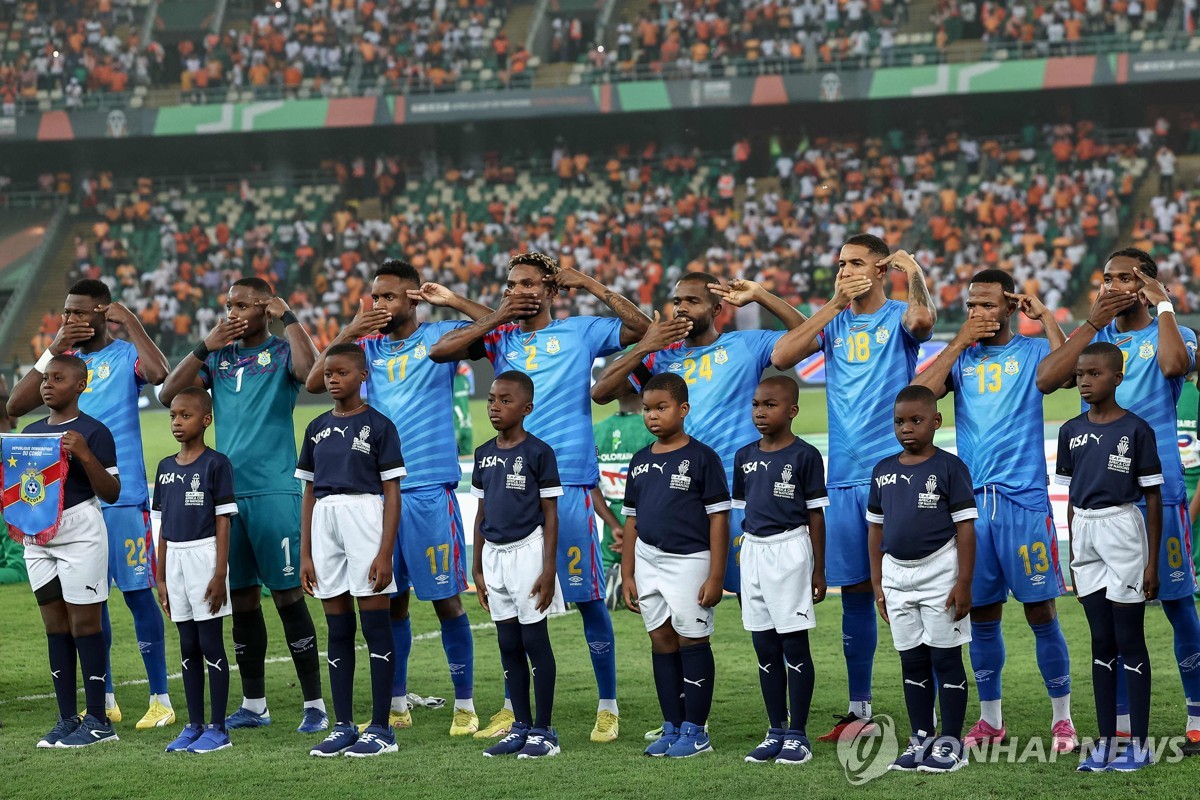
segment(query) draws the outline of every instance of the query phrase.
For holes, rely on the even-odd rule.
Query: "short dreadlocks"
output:
[[[542,253],[531,252],[517,254],[510,258],[508,265],[509,271],[519,265],[530,265],[540,270],[547,277],[558,275],[561,268],[556,260]]]

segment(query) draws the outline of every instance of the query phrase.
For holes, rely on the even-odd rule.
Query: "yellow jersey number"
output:
[[[980,365],[977,369],[978,383],[978,392],[981,394],[999,392],[1002,386],[1002,368],[1000,363],[985,363]]]
[[[870,337],[868,332],[861,331],[852,335],[847,342],[847,358],[849,362],[864,362],[870,359]]]
[[[1046,545],[1042,542],[1036,542],[1031,545],[1021,545],[1018,551],[1018,555],[1023,561],[1026,575],[1030,575],[1034,572],[1045,573],[1049,571],[1050,567]]]
[[[684,377],[685,383],[692,385],[696,384],[698,379],[703,379],[706,381],[712,381],[712,365],[710,355],[706,354],[698,360],[689,358],[684,360]]]
[[[436,547],[436,553],[441,555],[442,568],[441,572],[449,572],[449,568],[450,544],[441,544]],[[430,546],[427,550],[427,555],[431,569],[431,574],[436,575],[439,573],[437,566],[437,558],[435,552],[435,547]]]
[[[407,354],[391,358],[387,361],[388,382],[403,381],[406,376],[406,369],[409,358]]]
[[[126,539],[124,543],[126,548],[127,565],[134,566],[147,564],[146,540],[143,536],[135,539]]]

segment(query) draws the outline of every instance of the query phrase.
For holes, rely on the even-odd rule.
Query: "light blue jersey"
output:
[[[839,313],[818,336],[825,358],[829,438],[829,459],[827,486],[835,488],[868,484],[876,463],[900,450],[893,428],[894,397],[913,379],[920,343],[903,327],[902,320],[907,304],[887,299],[875,313],[858,315],[848,308]]]
[[[114,340],[105,348],[90,353],[74,352],[84,361],[88,371],[88,385],[79,399],[80,410],[104,424],[111,432],[116,444],[117,458],[121,481],[121,492],[115,506],[137,506],[148,507],[148,491],[140,427],[138,400],[141,391],[147,382],[140,372],[137,348],[125,340]]]

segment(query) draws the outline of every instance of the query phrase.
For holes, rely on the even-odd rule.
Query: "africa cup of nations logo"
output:
[[[874,732],[846,730],[837,742],[836,755],[851,786],[861,786],[885,774],[889,765],[899,756],[899,747],[893,718],[887,715],[875,714],[871,721],[875,728]]]

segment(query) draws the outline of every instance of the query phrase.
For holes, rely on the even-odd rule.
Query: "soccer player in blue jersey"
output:
[[[1023,605],[1025,616],[1035,636],[1036,658],[1052,707],[1052,747],[1058,752],[1070,752],[1079,744],[1070,714],[1070,656],[1056,614],[1055,598],[1065,592],[1043,461],[1035,457],[1044,440],[1042,397],[1059,386],[1037,376],[1037,367],[1048,353],[1062,345],[1065,338],[1055,319],[1034,295],[1017,294],[1011,274],[991,268],[974,275],[967,289],[967,319],[955,337],[913,384],[929,387],[938,397],[954,391],[958,454],[970,468],[979,512],[976,528],[977,546],[972,596],[970,654],[980,697],[981,717],[965,737],[966,748],[1003,740],[1007,733],[1001,708],[1001,673],[1005,660],[1005,646],[1001,630],[1001,614],[1009,592]],[[1019,310],[1042,325],[1048,339],[1035,339],[1012,333],[1010,320]],[[1005,435],[995,436],[997,420],[1005,420]]]
[[[216,445],[233,463],[238,512],[231,522],[229,568],[232,609],[232,633],[243,689],[242,705],[225,722],[230,729],[270,725],[265,689],[266,627],[261,606],[261,585],[267,586],[282,623],[305,703],[299,733],[316,733],[329,727],[322,695],[316,631],[300,585],[300,487],[294,475],[296,452],[293,416],[296,399],[318,355],[312,341],[287,304],[259,277],[236,280],[226,295],[227,316],[169,373],[159,397],[168,406],[181,389],[192,386],[211,390],[216,420]],[[286,338],[275,337],[270,331],[271,321],[281,321]]]
[[[826,576],[830,586],[842,587],[842,630],[850,697],[849,711],[821,741],[835,741],[845,733],[855,735],[871,732],[871,676],[878,629],[872,602],[865,508],[872,468],[879,460],[895,451],[892,398],[913,379],[919,343],[930,339],[936,314],[920,265],[902,249],[891,255],[885,242],[867,233],[849,238],[840,251],[834,293],[831,301],[777,343],[771,360],[779,369],[788,369],[815,352],[822,351],[825,357],[829,434]],[[885,290],[889,268],[902,271],[907,275],[908,303],[888,299]]]
[[[122,493],[115,503],[101,503],[109,538],[109,580],[116,585],[133,616],[134,627],[149,683],[149,709],[136,725],[139,730],[174,724],[175,716],[168,693],[163,618],[157,607],[154,586],[154,544],[152,540],[147,485],[137,400],[145,384],[160,385],[167,375],[169,363],[149,337],[135,314],[123,305],[113,302],[108,286],[98,281],[83,279],[70,287],[63,308],[63,324],[46,352],[16,386],[7,404],[10,416],[27,414],[42,403],[37,391],[47,360],[54,355],[73,352],[85,361],[89,384],[79,400],[81,410],[106,424],[116,442],[122,478]],[[106,702],[109,718],[118,723],[122,716],[113,693],[111,668],[107,671]],[[106,643],[111,650],[111,630],[106,603],[102,611]],[[128,339],[113,339],[108,323],[120,325]]]
[[[555,451],[564,492],[559,504],[558,568],[565,600],[575,603],[580,612],[599,691],[597,717],[591,736],[593,742],[612,742],[618,735],[615,647],[611,620],[606,606],[603,565],[591,491],[600,478],[592,432],[590,396],[592,364],[596,358],[614,353],[643,337],[650,321],[632,302],[576,270],[562,270],[555,260],[539,253],[525,253],[510,259],[505,295],[498,310],[472,323],[447,333],[429,352],[433,361],[450,362],[486,355],[498,374],[512,369],[528,374],[533,381],[538,400],[526,423],[528,431],[549,444]],[[608,305],[616,317],[580,316],[554,320],[552,303],[560,291],[578,288],[587,291]],[[500,734],[511,721],[503,712],[481,734]]]
[[[456,449],[453,410],[454,363],[438,363],[429,358],[429,350],[445,333],[470,323],[465,321],[419,322],[415,313],[422,299],[432,305],[452,308],[477,319],[491,312],[489,308],[461,298],[438,284],[422,282],[416,269],[403,261],[388,260],[380,267],[372,283],[370,308],[363,308],[331,344],[356,343],[365,351],[368,367],[365,399],[394,423],[404,444],[407,475],[401,487],[401,517],[394,564],[398,593],[391,599],[391,626],[396,645],[396,659],[389,719],[393,727],[404,728],[412,725],[407,693],[408,662],[413,641],[409,616],[410,583],[420,600],[432,602],[441,624],[441,638],[455,692],[454,713],[450,736],[469,735],[479,730],[473,699],[474,657],[470,624],[459,595],[467,588],[465,534],[455,490],[462,475]],[[315,393],[324,392],[324,359],[321,355],[309,376],[306,388]]]
[[[1194,332],[1178,325],[1168,293],[1157,277],[1157,265],[1147,253],[1133,247],[1113,252],[1105,266],[1103,288],[1085,322],[1067,339],[1065,344],[1044,359],[1039,369],[1041,379],[1061,385],[1073,384],[1076,360],[1090,342],[1110,342],[1120,348],[1124,361],[1124,377],[1116,390],[1116,402],[1149,423],[1155,432],[1164,478],[1162,489],[1163,521],[1159,560],[1160,580],[1159,598],[1174,632],[1174,650],[1185,693],[1187,712],[1185,751],[1200,751],[1200,621],[1193,596],[1196,585],[1191,556],[1191,531],[1182,465],[1177,444],[1176,405],[1185,376],[1194,368],[1197,342]],[[1124,682],[1119,683],[1118,731],[1129,732],[1129,720],[1124,701]]]

